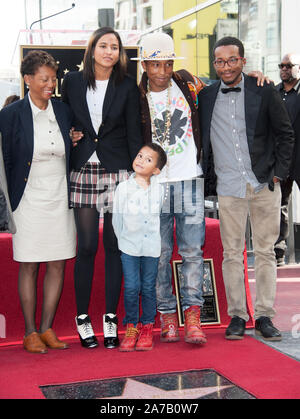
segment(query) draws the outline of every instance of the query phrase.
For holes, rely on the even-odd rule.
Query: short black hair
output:
[[[141,148],[148,147],[152,150],[157,153],[158,156],[157,161],[157,166],[155,166],[161,170],[162,170],[165,165],[166,165],[167,161],[167,156],[164,150],[161,146],[156,143],[147,143]]]
[[[245,52],[243,43],[237,38],[227,36],[229,37],[224,37],[216,42],[213,49],[213,54],[215,57],[215,51],[218,47],[225,46],[234,45],[238,47],[239,49],[239,54],[241,58],[244,58]]]
[[[32,50],[26,55],[22,61],[20,69],[21,74],[24,78],[24,75],[34,75],[40,67],[45,66],[52,68],[56,73],[58,66],[54,58],[50,54],[45,51],[41,50]]]

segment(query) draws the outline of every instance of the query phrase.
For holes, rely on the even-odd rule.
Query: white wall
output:
[[[4,81],[5,80],[0,80],[0,111],[7,97],[12,95],[16,95],[20,96],[20,85],[19,83]]]
[[[115,6],[115,1],[113,0],[101,0],[99,1],[100,5],[99,3],[100,8],[114,8]]]
[[[292,207],[293,211],[293,221],[298,224],[300,224],[300,194],[299,189],[296,183],[294,182],[292,197],[292,201],[293,205]]]
[[[282,18],[281,39],[282,43],[281,48],[282,55],[283,55],[289,52],[296,52],[300,53],[300,45],[299,40],[300,30],[299,26],[300,6],[300,0],[282,0]]]

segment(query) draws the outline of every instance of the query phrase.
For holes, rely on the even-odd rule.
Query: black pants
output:
[[[289,178],[285,179],[287,180],[281,182],[281,190],[282,194],[281,205],[281,214],[280,229],[280,233],[278,238],[275,244],[275,250],[277,257],[283,257],[287,247],[286,242],[287,237],[288,239],[289,231],[289,220],[288,216],[289,214],[289,206],[290,198],[292,191],[293,184],[293,180]]]
[[[77,308],[77,316],[88,313],[94,270],[95,257],[98,249],[99,235],[99,214],[97,210],[93,208],[74,208],[75,220],[77,229],[78,241],[78,246],[74,272],[75,292]],[[106,313],[116,313],[120,295],[122,279],[122,265],[116,237],[112,225],[112,214],[108,212],[104,214],[103,237],[103,242],[105,254],[105,291]],[[96,278],[96,280],[102,280],[102,278]]]

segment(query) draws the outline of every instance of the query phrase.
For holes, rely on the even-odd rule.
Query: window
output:
[[[144,20],[146,27],[150,27],[152,23],[152,7],[147,7],[145,8],[144,9]]]
[[[133,13],[136,13],[137,9],[137,0],[132,0],[132,9]]]
[[[278,72],[278,68],[277,66],[280,61],[280,56],[277,54],[271,54],[273,55],[269,55],[265,58],[266,64],[266,73],[275,72],[273,71]]]
[[[278,44],[278,27],[277,22],[269,22],[267,25],[267,29],[266,40],[267,48],[276,48]]]
[[[267,5],[267,13],[268,17],[275,17],[277,14],[277,0],[268,0]]]
[[[254,20],[258,18],[258,1],[256,0],[251,2],[249,6],[249,19],[253,19]]]
[[[133,18],[132,24],[132,28],[130,29],[137,30],[137,18],[135,15]]]

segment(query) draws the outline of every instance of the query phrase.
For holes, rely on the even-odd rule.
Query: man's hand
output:
[[[248,76],[257,78],[257,86],[263,86],[266,81],[267,84],[271,84],[269,83],[273,81],[269,79],[270,78],[266,76],[260,71],[250,71],[252,72],[248,73]]]

